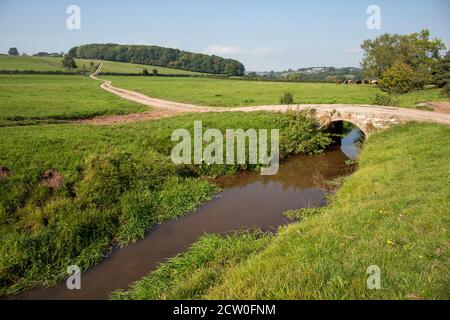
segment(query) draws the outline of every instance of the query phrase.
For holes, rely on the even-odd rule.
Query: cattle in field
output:
[[[378,80],[371,80],[370,83],[372,85],[378,85],[379,84]]]
[[[339,84],[337,85],[342,84],[342,81],[338,80],[336,80],[336,84]]]
[[[359,81],[356,81],[357,86],[358,85],[362,84],[362,80],[357,80]]]
[[[364,79],[363,84],[370,84],[369,80],[365,80]]]

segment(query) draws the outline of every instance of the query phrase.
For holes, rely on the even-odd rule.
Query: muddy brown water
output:
[[[235,176],[222,178],[216,181],[225,189],[212,200],[204,204],[194,212],[175,220],[169,221],[155,227],[141,240],[124,248],[115,250],[104,261],[82,273],[81,280],[82,290],[68,290],[65,283],[51,288],[36,288],[8,298],[13,299],[69,300],[74,299],[100,300],[107,299],[110,292],[120,289],[127,289],[129,285],[156,269],[160,263],[186,250],[205,233],[224,233],[256,227],[269,232],[276,232],[277,228],[288,223],[282,212],[292,209],[324,205],[326,194],[334,189],[329,180],[351,173],[352,169],[346,164],[347,160],[356,156],[357,152],[354,142],[362,133],[355,128],[343,139],[341,144],[332,148],[323,155],[292,157],[281,164],[279,173],[274,176],[262,176],[257,173],[242,173]]]

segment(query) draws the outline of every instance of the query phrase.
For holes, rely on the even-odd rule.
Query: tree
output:
[[[159,75],[158,74],[158,69],[154,68],[152,70],[152,74],[155,76]]]
[[[416,74],[416,78],[417,86],[421,86],[426,83],[431,81],[431,69],[438,62],[445,47],[444,43],[439,39],[430,39],[430,34],[428,30],[422,30],[421,32],[408,35],[388,34],[384,34],[373,40],[365,40],[361,46],[364,51],[364,57],[361,64],[365,78],[375,78],[379,79],[386,71],[399,61],[401,61],[409,66]]]
[[[8,50],[8,55],[13,56],[19,56],[19,52],[17,48],[13,47]]]
[[[380,81],[380,89],[389,93],[407,93],[415,87],[416,81],[416,75],[413,69],[407,64],[402,61],[397,61],[388,69],[384,72]]]
[[[174,49],[155,46],[127,45],[109,44],[90,44],[72,48],[69,51],[69,55],[74,58],[104,60],[136,63],[153,66],[169,67],[199,72],[220,74],[227,73],[224,68],[229,65],[227,71],[234,75],[243,75],[245,68],[239,61],[201,54],[193,53]]]
[[[450,51],[448,51],[446,55],[438,61],[432,70],[432,72],[433,82],[440,88],[442,88],[446,86],[446,84],[450,82]]]
[[[142,75],[145,76],[149,76],[150,75],[148,71],[149,70],[145,68],[145,69],[142,70]]]
[[[69,70],[78,68],[74,59],[70,56],[66,54],[67,55],[64,55],[62,62],[63,67]]]

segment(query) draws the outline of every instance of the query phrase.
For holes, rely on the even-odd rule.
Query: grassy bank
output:
[[[100,89],[99,83],[85,76],[64,76],[42,75],[0,75],[0,126],[62,121],[87,118],[99,115],[112,114],[122,114],[149,110],[148,107],[122,99]]]
[[[50,125],[0,128],[0,167],[8,167],[10,174],[0,176],[0,282],[0,294],[16,292],[24,288],[39,285],[49,286],[55,284],[65,276],[67,266],[75,264],[84,269],[100,261],[112,246],[125,244],[143,237],[145,231],[157,224],[184,214],[210,198],[217,188],[204,180],[201,176],[231,174],[250,167],[244,165],[226,166],[175,166],[169,158],[174,143],[170,139],[172,132],[180,127],[193,131],[194,120],[202,120],[204,128],[217,128],[223,130],[231,128],[281,128],[282,155],[290,153],[313,153],[322,150],[330,141],[326,134],[321,133],[316,122],[304,114],[277,115],[264,113],[248,114],[232,114],[212,114],[192,115],[155,121],[113,126],[98,127],[83,125]],[[49,169],[56,170],[55,177],[63,176],[64,180],[47,178],[45,174]]]
[[[293,92],[295,104],[332,104],[336,103],[349,104],[372,104],[376,94],[382,92],[376,87],[365,85],[339,85],[327,83],[291,83],[247,81],[198,78],[182,78],[126,77],[107,76],[106,78],[113,81],[113,85],[131,90],[137,91],[152,97],[166,99],[179,102],[184,102],[208,106],[223,106],[227,107],[240,106],[250,106],[272,104],[279,104],[280,97],[286,92]],[[399,107],[414,107],[418,103],[426,101],[436,101],[445,99],[439,96],[440,90],[432,89],[411,92],[407,94],[399,96]]]
[[[448,268],[450,235],[450,188],[449,184],[450,128],[431,124],[407,124],[370,136],[360,157],[359,170],[345,180],[342,188],[332,199],[328,206],[283,229],[264,249],[224,269],[222,276],[208,278],[204,275],[216,273],[217,257],[210,255],[211,262],[193,263],[188,273],[184,274],[185,262],[200,254],[199,248],[208,245],[208,239],[202,240],[188,252],[163,265],[156,271],[132,286],[131,291],[115,293],[112,297],[124,299],[161,299],[177,297],[188,299],[448,299],[450,295],[450,273]],[[372,264],[381,268],[381,290],[368,290],[366,284],[367,276],[366,271]],[[167,294],[167,283],[172,283],[175,289],[182,288],[180,296]],[[224,245],[214,249],[220,251],[233,246],[233,239],[223,239]],[[197,290],[199,282],[201,290]]]

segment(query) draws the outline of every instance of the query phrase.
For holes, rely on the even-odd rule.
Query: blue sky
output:
[[[0,52],[7,52],[9,47],[16,46],[20,52],[33,53],[40,51],[56,52],[67,51],[75,45],[94,43],[153,44],[234,58],[243,62],[248,70],[264,71],[324,65],[343,66],[358,66],[362,56],[359,46],[364,39],[373,38],[383,33],[409,33],[428,28],[433,37],[440,37],[450,48],[450,0],[282,0],[146,0],[111,1],[103,0],[52,0],[40,1],[18,0],[0,0]],[[81,8],[81,30],[68,30],[66,26],[66,8],[73,3]],[[381,30],[370,30],[365,26],[369,16],[366,12],[368,5],[378,5],[381,10]]]

